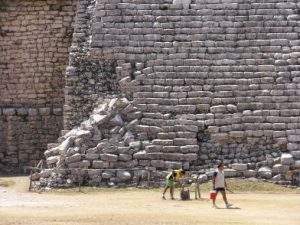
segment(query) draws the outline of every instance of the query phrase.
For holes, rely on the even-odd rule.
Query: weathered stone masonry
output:
[[[182,168],[199,171],[212,167],[220,159],[233,168],[250,171],[253,176],[263,166],[269,167],[265,173],[270,177],[278,173],[299,167],[300,120],[299,85],[299,2],[295,0],[286,1],[272,0],[136,0],[79,0],[77,6],[73,37],[65,80],[64,127],[71,130],[58,139],[58,143],[50,144],[45,154],[50,169],[37,176],[47,179],[41,183],[52,186],[71,184],[76,168],[91,169],[83,171],[90,184],[101,183],[101,180],[118,183],[128,179],[134,174],[109,173],[104,169],[113,169],[152,168],[155,176],[161,176],[163,171],[173,168]]]
[[[0,12],[0,119],[1,126],[0,131],[0,163],[1,169],[10,170],[15,170],[26,165],[33,165],[41,159],[48,142],[54,142],[63,128],[63,117],[62,110],[64,102],[64,93],[63,89],[65,84],[64,78],[65,68],[68,62],[68,51],[71,43],[73,31],[73,19],[75,14],[77,1],[73,0],[49,0],[45,1],[21,0],[2,0]]]
[[[80,127],[61,137],[58,143],[47,150],[48,163],[50,167],[92,169],[84,174],[92,181],[101,182],[101,178],[110,179],[117,183],[122,181],[117,174],[108,176],[102,173],[105,168],[113,169],[154,168],[157,174],[171,168],[183,168],[195,171],[200,171],[211,167],[218,161],[223,161],[234,168],[253,170],[251,176],[259,172],[266,172],[268,178],[275,174],[299,167],[300,118],[299,85],[299,11],[300,3],[295,0],[286,1],[272,0],[258,1],[236,0],[88,0],[79,2],[77,10],[77,21],[66,75],[65,128],[72,129],[75,125]],[[91,110],[105,99],[109,95],[125,96],[135,110],[129,115],[135,126],[128,127],[128,118],[119,107],[112,111],[98,110],[91,115]],[[64,183],[63,177],[73,179],[65,170],[53,174],[48,184],[57,185],[57,176],[60,184]],[[118,128],[114,126],[114,116],[120,117],[127,122]],[[99,130],[111,128],[105,137],[99,138]],[[107,115],[105,122],[94,121],[100,115]],[[126,142],[126,131],[131,133],[131,140]],[[124,154],[128,154],[127,163],[122,163]],[[108,141],[114,148],[103,148]],[[51,171],[42,176],[48,179]]]

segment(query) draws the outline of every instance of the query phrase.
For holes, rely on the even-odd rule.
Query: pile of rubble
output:
[[[81,125],[67,132],[59,138],[58,143],[48,145],[48,149],[45,154],[47,165],[47,169],[43,169],[40,173],[35,173],[32,177],[33,181],[39,180],[39,186],[58,187],[71,187],[80,180],[88,185],[95,185],[99,186],[103,180],[110,185],[117,183],[122,183],[135,178],[138,180],[148,174],[145,168],[138,169],[138,161],[134,158],[134,154],[138,152],[143,146],[141,141],[137,140],[137,135],[134,129],[139,122],[140,113],[136,109],[126,98],[113,98],[105,100],[94,110],[89,119],[81,123]]]
[[[112,97],[101,100],[101,104],[93,110],[88,120],[83,121],[80,126],[68,131],[64,131],[57,143],[48,144],[48,149],[44,153],[46,158],[47,166],[38,173],[34,173],[31,177],[32,181],[36,181],[37,185],[41,187],[72,187],[76,185],[101,186],[110,187],[114,186],[123,187],[140,185],[142,184],[149,185],[149,181],[154,185],[160,185],[166,173],[166,168],[154,167],[156,161],[163,161],[164,159],[151,160],[147,158],[147,154],[151,154],[148,147],[152,144],[149,138],[143,138],[143,133],[139,132],[140,122],[142,114],[127,98]],[[292,151],[289,153],[284,153],[279,157],[266,157],[266,160],[256,163],[234,163],[228,165],[230,169],[226,169],[225,173],[227,177],[255,177],[269,180],[281,184],[292,184],[299,181],[300,155],[300,151]],[[197,171],[191,171],[191,174],[202,174],[201,178],[201,182],[207,181],[212,175],[212,169]],[[201,156],[199,155],[195,154],[197,158]],[[151,135],[150,129],[148,134]]]

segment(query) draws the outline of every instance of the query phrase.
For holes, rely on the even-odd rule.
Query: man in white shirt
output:
[[[223,163],[219,163],[217,170],[214,172],[212,181],[213,185],[213,191],[214,189],[217,193],[220,192],[221,192],[223,199],[226,205],[226,208],[230,208],[232,205],[233,204],[229,204],[227,200],[226,191],[227,185],[225,180],[224,171],[224,165]],[[218,208],[219,207],[215,204],[215,200],[217,199],[213,199],[213,206],[214,208]]]

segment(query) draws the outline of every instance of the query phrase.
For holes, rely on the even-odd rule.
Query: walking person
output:
[[[174,199],[174,183],[175,181],[179,181],[180,178],[186,175],[186,172],[184,170],[180,169],[181,170],[174,170],[169,173],[166,177],[166,185],[162,195],[162,199],[166,200],[165,195],[166,192],[169,188],[170,190],[170,196],[173,201]]]
[[[232,205],[233,204],[229,204],[227,199],[226,192],[227,185],[225,180],[224,171],[224,165],[223,163],[219,163],[216,171],[214,172],[212,181],[213,185],[213,190],[217,191],[216,192],[217,195],[219,191],[220,193],[221,191],[222,196],[226,206],[226,208],[230,208]],[[213,208],[220,208],[215,204],[216,198],[213,198]]]

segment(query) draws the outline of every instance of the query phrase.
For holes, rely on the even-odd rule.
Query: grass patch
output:
[[[288,188],[284,186],[266,182],[262,181],[253,181],[246,179],[227,179],[226,181],[228,188],[234,192],[241,192],[248,193],[246,192],[265,193],[300,193],[300,189],[294,189]],[[213,188],[211,182],[200,185],[203,191],[209,191]]]
[[[226,180],[228,187],[231,191],[238,193],[283,193],[300,194],[300,189],[292,189],[284,186],[266,182],[262,181],[253,181],[246,179],[241,179],[234,178]],[[156,192],[162,192],[163,188],[151,188],[147,189],[143,188],[139,189],[140,188],[108,188],[90,187],[82,186],[79,191],[78,187],[74,188],[58,189],[52,189],[45,192],[51,194],[65,194],[65,195],[77,193],[80,194],[95,194],[100,192],[103,193],[113,193],[122,192],[124,193],[133,191],[138,192],[146,192],[149,190]],[[212,189],[212,185],[211,181],[200,185],[201,192],[208,192]],[[190,191],[192,192],[194,191],[194,187],[190,185]],[[176,187],[177,191],[181,187]]]

